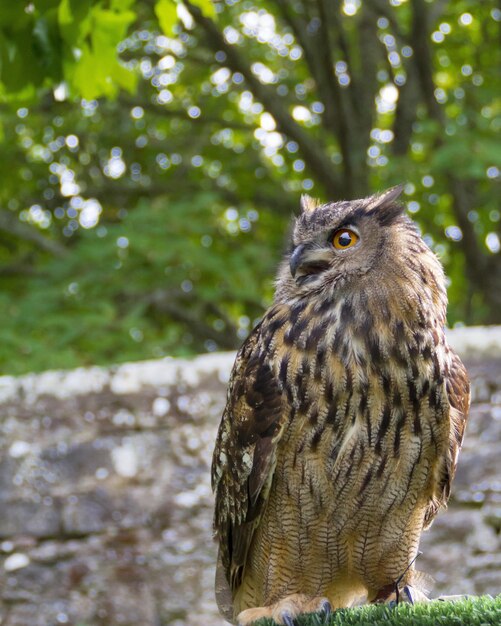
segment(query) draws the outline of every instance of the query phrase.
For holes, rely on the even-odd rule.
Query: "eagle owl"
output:
[[[238,352],[229,385],[227,403],[218,432],[212,467],[212,481],[216,499],[214,524],[219,546],[215,593],[221,613],[230,622],[245,625],[266,616],[289,626],[300,613],[350,606],[359,601],[385,601],[398,582],[419,594],[419,574],[413,567],[421,534],[447,502],[464,431],[469,404],[469,381],[462,362],[448,345],[444,330],[447,300],[442,267],[398,202],[401,186],[365,199],[323,204],[303,196],[301,212],[294,224],[290,247],[278,270],[274,302]]]

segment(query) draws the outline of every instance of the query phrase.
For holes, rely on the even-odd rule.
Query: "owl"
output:
[[[293,224],[291,243],[278,272],[274,302],[238,352],[230,380],[227,399],[214,450],[212,476],[215,504],[214,528],[219,545],[215,594],[222,615],[230,622],[245,626],[265,616],[288,626],[302,613],[335,609],[363,602],[388,601],[395,588],[405,590],[410,599],[423,596],[420,573],[414,566],[421,534],[448,500],[469,408],[469,383],[465,368],[448,344],[444,330],[447,301],[443,269],[398,200],[401,186],[365,199],[322,204],[308,197],[301,198],[302,211]]]

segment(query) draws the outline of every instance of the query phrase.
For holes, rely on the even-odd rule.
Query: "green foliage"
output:
[[[501,596],[494,599],[488,596],[482,597],[473,597],[456,602],[446,602],[438,601],[426,604],[417,604],[413,606],[406,604],[401,604],[393,609],[383,605],[373,605],[352,609],[336,610],[328,621],[324,621],[315,615],[307,616],[297,620],[299,626],[318,626],[322,624],[330,626],[398,626],[402,625],[411,626],[479,626],[498,625],[501,620]],[[261,620],[258,624],[272,626],[273,622],[269,620]]]
[[[116,54],[117,46],[123,39],[137,15],[126,7],[132,2],[116,2],[106,3],[94,0],[46,0],[28,5],[18,2],[3,3],[0,13],[0,98],[9,101],[27,101],[36,99],[38,87],[56,85],[64,80],[73,93],[89,98],[115,95],[119,88],[134,90],[136,77],[119,63]]]
[[[134,22],[136,15],[125,7],[131,2],[113,3],[112,9],[104,9],[100,2],[85,12],[80,2],[67,0],[60,4],[59,16],[65,51],[64,75],[72,92],[79,94],[88,100],[102,96],[113,97],[120,87],[132,92],[136,84],[136,76],[120,64],[116,56],[116,47],[124,38],[130,25]]]
[[[174,31],[174,28],[177,22],[177,11],[176,4],[170,0],[159,0],[155,5],[155,13],[158,19],[161,30],[167,35],[172,35]]]
[[[313,3],[254,0],[250,2],[147,0],[45,0],[32,3],[0,3],[0,250],[0,368],[7,373],[236,348],[272,297],[272,278],[302,192],[326,199],[357,196],[406,181],[404,198],[428,241],[444,262],[450,281],[449,323],[501,322],[501,217],[499,207],[501,100],[499,96],[499,29],[501,14],[494,0],[431,4],[426,2]],[[330,12],[326,39],[318,6]],[[429,31],[414,27],[424,15]]]
[[[229,234],[224,228],[219,217],[221,209],[218,199],[208,192],[173,203],[161,200],[151,204],[143,202],[118,222],[98,229],[97,235],[90,231],[83,232],[68,258],[47,258],[36,276],[30,277],[18,289],[15,304],[8,294],[0,294],[0,309],[2,317],[13,322],[0,330],[0,362],[7,362],[12,354],[23,356],[11,362],[9,373],[25,372],[24,358],[30,362],[30,369],[73,367],[78,364],[95,364],[159,357],[171,352],[174,345],[178,355],[188,355],[200,349],[192,344],[195,338],[180,324],[187,318],[196,332],[198,318],[215,325],[214,339],[204,326],[202,331],[209,334],[204,349],[211,349],[221,331],[236,333],[234,322],[250,311],[257,317],[261,309],[260,295],[271,287],[261,284],[261,276],[269,274],[273,266],[273,258],[263,252],[258,237],[243,233]],[[249,320],[245,318],[239,326],[248,330]],[[164,323],[167,316],[173,317],[177,324]],[[234,347],[231,339],[225,347]],[[212,217],[208,219],[206,213],[208,208]]]
[[[41,0],[27,6],[20,2],[4,2],[0,10],[0,100],[24,102],[35,100],[37,93],[36,88],[65,82],[72,95],[90,99],[102,97],[115,97],[121,88],[133,93],[136,86],[137,74],[118,60],[117,49],[138,17],[136,10],[139,3],[133,0]],[[157,0],[154,9],[161,28],[166,34],[171,35],[178,21],[177,7],[179,3],[175,0]],[[214,6],[210,0],[196,0],[193,4],[197,6],[208,16],[215,16]]]

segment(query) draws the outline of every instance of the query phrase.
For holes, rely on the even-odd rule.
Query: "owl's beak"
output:
[[[301,258],[306,245],[302,244],[297,246],[293,252],[290,258],[290,269],[292,277],[294,278],[297,272],[298,267],[301,263]]]

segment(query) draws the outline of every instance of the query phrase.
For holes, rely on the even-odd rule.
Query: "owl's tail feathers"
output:
[[[222,564],[220,555],[218,555],[215,580],[215,593],[217,605],[220,613],[228,622],[233,623],[233,600],[231,591],[225,574],[225,570]]]
[[[416,589],[422,593],[426,596],[430,596],[429,595],[435,585],[435,580],[432,576],[427,573],[420,571],[414,570],[411,575],[410,580],[410,584]]]

